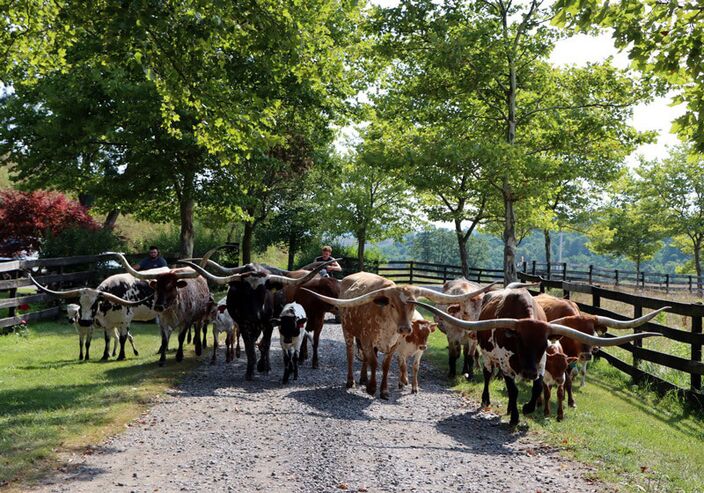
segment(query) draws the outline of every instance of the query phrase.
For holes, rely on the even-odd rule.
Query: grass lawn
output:
[[[77,450],[99,443],[107,436],[125,428],[125,424],[140,414],[156,396],[175,384],[185,373],[197,364],[190,345],[183,362],[177,365],[171,352],[167,357],[167,365],[159,369],[156,354],[160,341],[158,326],[154,324],[132,324],[132,331],[140,356],[135,357],[127,343],[127,360],[101,362],[104,344],[102,331],[96,333],[91,346],[91,362],[78,361],[78,338],[73,326],[63,322],[32,323],[27,335],[15,334],[0,337],[0,487],[7,484],[19,488],[47,474],[59,464],[59,452]],[[171,346],[175,348],[177,341],[172,337]]]
[[[604,359],[590,364],[586,387],[580,388],[578,383],[574,386],[577,409],[568,408],[565,401],[565,420],[560,422],[555,421],[556,407],[556,393],[553,389],[552,418],[544,418],[541,407],[531,417],[521,416],[521,427],[535,433],[544,441],[559,448],[572,457],[596,467],[598,478],[614,485],[621,491],[662,492],[667,491],[704,492],[704,414],[696,414],[671,397],[660,398],[645,389],[631,385],[628,376],[613,368]],[[431,336],[425,356],[438,368],[447,369],[447,340],[443,333],[436,331]],[[479,370],[471,383],[460,377],[448,385],[479,402],[483,386],[483,378]],[[503,379],[491,383],[492,408],[496,413],[505,414],[508,400]],[[530,399],[528,385],[520,383],[519,407]],[[508,423],[508,415],[501,419]]]

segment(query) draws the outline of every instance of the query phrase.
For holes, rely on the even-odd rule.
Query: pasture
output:
[[[523,422],[530,430],[551,446],[578,460],[596,466],[596,478],[612,484],[619,490],[656,492],[667,491],[699,492],[704,484],[704,455],[701,450],[704,439],[704,418],[670,396],[660,398],[646,388],[631,385],[629,377],[612,367],[604,359],[590,363],[586,386],[582,388],[574,382],[576,409],[566,407],[564,422],[555,421],[555,405],[553,397],[552,418],[544,418],[540,408]],[[429,340],[429,349],[424,356],[438,369],[447,370],[447,340],[442,332],[436,331]],[[481,372],[476,373],[473,381],[467,382],[462,376],[449,383],[453,388],[475,401],[480,401],[483,386]],[[495,379],[491,385],[492,396],[499,396],[492,404],[492,411],[504,415],[507,398],[503,379]],[[519,403],[529,400],[529,388],[524,384],[519,386]]]
[[[126,361],[99,361],[103,346],[102,331],[95,331],[93,359],[85,363],[78,360],[78,338],[73,326],[64,321],[31,323],[27,334],[11,334],[0,338],[0,478],[0,487],[9,484],[26,484],[48,475],[59,463],[59,456],[62,452],[87,450],[103,441],[106,436],[119,432],[151,404],[157,396],[176,384],[180,378],[196,365],[190,345],[182,364],[175,364],[171,355],[166,367],[158,369],[156,350],[160,342],[158,325],[133,323],[132,330],[141,356],[135,357],[129,349]]]

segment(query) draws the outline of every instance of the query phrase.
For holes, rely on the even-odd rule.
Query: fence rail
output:
[[[535,261],[523,262],[521,270],[534,276],[538,276],[549,280],[578,281],[586,282],[590,284],[599,283],[634,288],[661,290],[666,292],[675,291],[686,291],[700,293],[704,292],[704,277],[690,274],[659,273],[643,271],[638,272],[615,269],[606,269],[593,266],[570,265],[565,262],[559,263],[542,263]]]
[[[637,331],[651,331],[660,333],[664,337],[690,346],[690,359],[672,355],[641,347],[640,341],[618,347],[631,353],[631,363],[624,361],[605,349],[599,350],[599,355],[608,361],[611,365],[628,374],[637,382],[648,381],[660,392],[674,391],[697,405],[704,407],[704,395],[702,391],[702,375],[704,375],[704,362],[702,362],[702,347],[704,343],[704,335],[702,329],[702,321],[704,317],[704,305],[700,303],[685,303],[651,297],[647,297],[586,284],[560,280],[542,280],[540,289],[542,293],[547,288],[562,289],[565,298],[569,298],[573,292],[591,295],[592,304],[577,303],[581,311],[591,314],[611,317],[617,319],[626,319],[621,315],[601,308],[602,299],[611,300],[631,305],[634,317],[642,316],[643,308],[654,309],[671,306],[666,312],[688,317],[690,330],[682,330],[651,322],[639,327]],[[690,388],[684,388],[646,371],[641,366],[641,361],[645,361],[689,374]],[[538,276],[522,272],[518,276],[524,281],[536,281],[541,280]]]

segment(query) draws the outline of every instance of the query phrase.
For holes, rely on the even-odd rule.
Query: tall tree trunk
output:
[[[357,234],[358,246],[357,252],[359,271],[364,271],[365,267],[364,258],[366,238],[366,229],[360,229]]]
[[[515,223],[514,200],[510,191],[510,186],[507,178],[504,183],[503,197],[504,199],[505,224],[503,237],[504,241],[504,280],[506,284],[517,281],[516,262],[516,248]]]
[[[237,228],[237,223],[233,222],[230,227],[228,231],[228,234],[226,240],[227,243],[231,243],[235,232],[236,226]]]
[[[465,279],[469,279],[469,271],[467,251],[467,239],[464,234],[461,227],[461,221],[455,218],[455,230],[457,238],[460,258],[462,271],[462,274]]]
[[[117,220],[120,214],[120,209],[112,209],[107,215],[104,221],[103,225],[103,229],[110,230],[110,231],[114,230]]]
[[[242,254],[242,261],[243,265],[246,264],[251,263],[251,258],[252,242],[255,225],[253,222],[245,222],[241,248]]]
[[[297,236],[293,233],[289,235],[288,248],[288,261],[287,270],[293,270],[294,261],[297,247]]]
[[[547,228],[543,230],[544,235],[545,255],[547,274],[548,279],[550,278],[551,268],[551,241],[550,232]]]
[[[189,258],[193,256],[194,238],[194,226],[193,222],[194,200],[191,196],[181,198],[180,205],[180,249],[179,254],[180,258]]]

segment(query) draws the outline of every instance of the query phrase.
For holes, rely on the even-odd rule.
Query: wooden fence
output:
[[[689,317],[690,325],[689,331],[672,328],[652,322],[646,324],[635,330],[658,332],[667,338],[690,346],[690,359],[683,358],[644,348],[641,341],[618,346],[632,354],[631,361],[626,362],[603,349],[597,353],[615,367],[631,376],[635,382],[648,381],[661,393],[674,390],[682,396],[700,406],[704,406],[704,395],[702,391],[702,375],[704,375],[704,364],[702,360],[702,346],[704,342],[702,331],[702,320],[704,316],[704,303],[684,303],[637,295],[586,284],[559,280],[542,280],[540,292],[548,288],[562,289],[564,297],[569,298],[572,293],[584,293],[592,296],[592,304],[577,303],[582,312],[619,319],[627,318],[621,315],[601,308],[602,298],[627,304],[633,306],[633,318],[643,316],[643,308],[654,309],[670,306],[667,312]],[[640,367],[643,360],[672,369],[688,373],[690,382],[689,388],[683,388],[645,371]],[[518,273],[522,281],[538,281],[538,277],[524,273]]]
[[[437,264],[424,262],[391,260],[386,263],[370,266],[366,270],[379,274],[398,283],[433,284],[441,284],[447,281],[462,277],[462,270],[460,266],[445,264]],[[503,270],[470,268],[468,280],[483,283],[488,283],[504,279]]]
[[[643,271],[638,272],[615,269],[607,269],[596,267],[592,265],[584,266],[569,265],[565,262],[548,264],[532,261],[523,263],[520,270],[534,276],[539,276],[548,280],[577,281],[589,283],[608,284],[625,287],[669,291],[685,291],[701,293],[704,289],[704,277],[687,274],[666,274]]]

